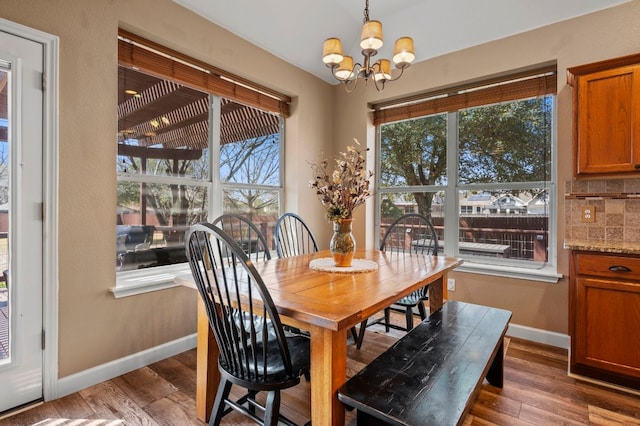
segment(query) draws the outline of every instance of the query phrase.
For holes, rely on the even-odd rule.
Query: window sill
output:
[[[171,288],[181,285],[175,282],[176,276],[183,275],[190,272],[189,263],[182,263],[180,264],[168,265],[132,271],[118,272],[116,280],[116,286],[110,289],[115,298],[125,297]]]
[[[117,273],[116,287],[109,289],[116,299],[175,287],[182,285],[175,278],[191,274],[188,263],[183,263],[139,270],[122,272]],[[552,266],[548,266],[538,269],[479,263],[466,259],[463,264],[454,270],[458,272],[472,273],[495,276],[521,279],[551,283],[557,283],[564,275],[558,274]]]
[[[495,276],[521,279],[551,283],[557,283],[564,275],[558,274],[555,268],[550,265],[537,269],[531,269],[501,265],[479,263],[475,263],[471,260],[466,260],[463,264],[455,269],[456,272],[474,273],[479,274]]]

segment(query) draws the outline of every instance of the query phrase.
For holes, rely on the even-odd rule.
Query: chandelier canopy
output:
[[[383,45],[382,22],[369,19],[369,1],[366,0],[360,45],[363,57],[363,64],[358,63],[354,64],[353,57],[343,54],[342,45],[340,38],[329,38],[324,41],[322,59],[325,64],[331,68],[332,75],[345,86],[348,93],[356,87],[358,80],[363,79],[366,85],[371,77],[377,90],[382,91],[387,81],[397,80],[402,76],[404,69],[409,67],[415,58],[413,39],[409,37],[402,37],[396,40],[392,59],[396,68],[400,70],[399,74],[392,78],[390,61],[386,59],[380,59],[372,64],[372,59]]]

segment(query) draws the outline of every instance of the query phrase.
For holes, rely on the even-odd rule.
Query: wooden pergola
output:
[[[209,117],[208,94],[171,81],[162,79],[121,66],[118,70],[118,133],[119,155],[143,156],[148,147],[153,149],[153,156],[145,155],[149,158],[162,158],[187,159],[198,158],[200,151],[208,146],[209,128]],[[222,144],[278,133],[279,129],[279,119],[277,115],[222,98],[220,139]],[[137,140],[135,145],[126,144],[128,140]],[[185,152],[189,150],[196,150],[198,154]],[[162,148],[163,153],[159,153],[157,148]]]
[[[164,79],[123,66],[118,66],[118,155],[139,158],[141,162],[141,172],[146,173],[147,159],[171,160],[173,168],[170,172],[174,175],[180,175],[180,162],[199,159],[202,155],[202,150],[207,148],[210,130],[209,94],[167,79]],[[278,133],[280,128],[279,118],[276,114],[238,103],[221,97],[220,144],[226,144]],[[147,199],[142,195],[145,184],[141,183],[141,195],[140,204],[141,212],[146,212]],[[146,224],[146,215],[142,214],[142,224]]]

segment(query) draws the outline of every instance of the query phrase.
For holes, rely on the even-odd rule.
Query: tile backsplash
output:
[[[565,236],[566,240],[576,240],[615,244],[626,243],[640,243],[640,178],[620,179],[571,180],[565,183],[565,207],[566,211]],[[595,222],[583,222],[581,215],[583,206],[595,206]]]

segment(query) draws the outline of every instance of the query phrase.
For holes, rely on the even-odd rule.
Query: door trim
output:
[[[43,60],[45,89],[43,93],[43,197],[46,208],[43,219],[43,326],[45,333],[45,347],[43,353],[43,396],[45,401],[58,398],[58,257],[56,248],[58,244],[58,210],[59,126],[58,108],[59,92],[59,37],[0,18],[0,31],[34,41],[43,45],[44,55]]]

